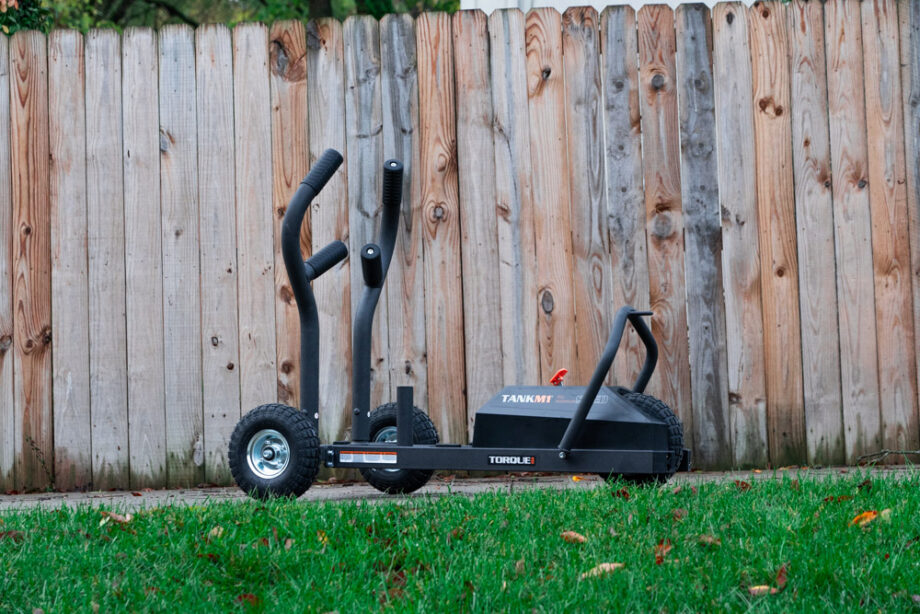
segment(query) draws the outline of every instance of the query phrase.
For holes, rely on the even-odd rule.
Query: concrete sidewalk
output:
[[[364,501],[397,500],[412,497],[439,496],[454,494],[470,495],[489,492],[510,493],[524,489],[543,488],[595,488],[603,480],[594,476],[584,476],[577,482],[569,475],[529,476],[525,473],[486,478],[457,479],[436,476],[423,488],[408,496],[384,495],[364,482],[350,483],[316,483],[299,500],[303,502],[318,501]],[[86,505],[127,510],[170,505],[200,505],[208,502],[243,501],[247,497],[236,487],[215,487],[208,488],[159,490],[57,493],[40,493],[17,495],[0,495],[0,512],[38,507],[46,509],[56,509],[62,506],[75,507]],[[851,467],[805,468],[793,467],[774,470],[722,472],[697,472],[678,474],[665,487],[723,480],[741,480],[752,481],[777,478],[803,476],[813,477],[828,476],[841,477],[868,472],[887,475],[906,475],[920,470],[913,466],[878,466],[870,469]]]

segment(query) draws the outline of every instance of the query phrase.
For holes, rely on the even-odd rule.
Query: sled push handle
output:
[[[364,286],[356,308],[352,332],[352,425],[351,440],[357,442],[367,442],[370,436],[369,416],[371,399],[371,347],[374,314],[380,297],[395,247],[399,225],[402,199],[404,167],[399,160],[391,159],[384,162],[381,198],[382,212],[376,243],[368,243],[361,248],[361,263]],[[410,409],[410,418],[407,424],[412,425]]]
[[[285,266],[299,313],[301,337],[300,356],[301,363],[300,384],[300,408],[306,411],[315,424],[318,410],[319,354],[319,328],[317,308],[310,283],[347,257],[347,248],[342,241],[333,241],[304,262],[300,246],[301,226],[306,212],[311,202],[326,185],[343,161],[342,154],[332,149],[327,149],[303,180],[289,203],[283,219],[281,232],[282,254]]]
[[[627,321],[633,326],[646,348],[646,357],[641,371],[632,389],[633,392],[643,393],[657,364],[658,352],[657,344],[648,326],[642,318],[653,315],[651,311],[638,311],[630,306],[625,306],[619,309],[615,317],[611,333],[602,355],[575,413],[569,423],[558,447],[560,458],[566,458],[578,436],[587,416],[610,369],[617,353]]]

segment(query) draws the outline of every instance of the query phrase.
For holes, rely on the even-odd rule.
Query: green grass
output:
[[[898,478],[860,475],[837,479],[787,478],[754,482],[749,490],[730,482],[689,487],[636,487],[617,484],[557,491],[539,490],[510,495],[490,494],[375,503],[222,503],[199,507],[168,507],[139,512],[126,524],[106,522],[98,509],[6,512],[0,515],[0,578],[0,611],[91,611],[97,603],[100,611],[319,611],[360,612],[390,607],[403,611],[710,611],[916,611],[920,588],[920,473]],[[789,576],[784,591],[753,597],[747,589],[755,585],[777,586],[776,573],[785,564]],[[624,563],[624,567],[606,576],[581,580],[581,574],[603,562]],[[855,516],[868,510],[889,510],[864,527],[848,526]],[[560,534],[571,529],[587,537],[585,544],[566,543]],[[670,539],[671,551],[656,565],[655,545]],[[712,537],[721,544],[702,543]]]

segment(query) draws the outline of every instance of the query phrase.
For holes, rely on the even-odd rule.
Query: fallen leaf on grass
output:
[[[626,488],[622,488],[613,492],[612,496],[616,498],[622,498],[628,501],[630,498],[630,493]]]
[[[679,521],[684,519],[688,515],[688,511],[683,508],[677,508],[672,511],[673,517],[675,521]]]
[[[606,575],[625,567],[625,564],[621,563],[601,563],[585,573],[581,574],[580,579],[581,580],[592,577],[598,577]]]
[[[711,535],[702,535],[698,537],[699,544],[710,547],[721,547],[721,540]]]
[[[220,538],[224,534],[224,529],[220,525],[216,525],[209,531],[207,536],[206,541],[210,542],[211,540]]]
[[[196,554],[197,558],[205,558],[213,562],[217,562],[219,560],[219,556],[217,554],[213,553],[198,553],[200,554]]]
[[[683,487],[681,486],[676,486],[671,492],[671,494],[676,495],[683,491]]]
[[[879,518],[882,520],[886,521],[890,520],[891,513],[891,509],[887,508],[886,508],[879,513]]]
[[[855,517],[850,521],[849,526],[858,526],[863,527],[875,520],[879,515],[877,511],[873,510],[869,510],[860,514]]]
[[[561,536],[565,542],[572,543],[584,543],[588,540],[586,537],[574,531],[564,531]]]
[[[292,548],[294,541],[292,538],[289,537],[285,539],[284,544],[284,548],[287,552],[288,551]]]
[[[665,558],[672,549],[671,543],[669,539],[665,539],[660,541],[655,548],[655,562],[657,566],[663,564]]]
[[[741,480],[734,480],[735,485],[741,492],[747,491],[751,489],[751,483]]]
[[[329,543],[329,539],[326,533],[322,530],[318,530],[316,534],[319,541],[325,548]]]
[[[259,600],[257,596],[253,594],[249,593],[245,593],[240,595],[236,598],[236,603],[245,603],[254,606],[258,604]]]
[[[787,564],[785,563],[777,570],[776,582],[778,590],[783,590],[787,583],[788,575],[788,571]]]
[[[6,531],[0,532],[0,540],[8,539],[16,543],[21,543],[24,538],[24,534],[20,531],[10,530],[12,531]]]
[[[777,572],[775,583],[776,583],[776,587],[772,587],[767,585],[760,585],[749,587],[748,590],[749,594],[753,596],[759,596],[769,594],[777,594],[783,591],[787,583],[787,577],[788,573],[787,568],[787,564],[784,563]]]
[[[106,524],[110,521],[120,524],[128,524],[133,518],[132,514],[129,513],[125,515],[107,511],[102,511],[100,512],[103,517],[99,524],[102,526]]]
[[[824,497],[823,502],[827,503],[840,502],[851,500],[854,497],[847,495],[843,495],[835,497],[833,496]]]

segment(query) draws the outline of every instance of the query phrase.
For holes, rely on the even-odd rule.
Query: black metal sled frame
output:
[[[454,444],[423,445],[413,444],[413,393],[411,387],[398,387],[397,443],[369,442],[372,325],[375,310],[393,253],[398,229],[402,196],[402,163],[389,159],[384,165],[380,243],[362,246],[360,257],[365,286],[358,304],[353,327],[353,398],[351,440],[320,445],[320,460],[326,467],[477,470],[501,470],[555,472],[613,471],[624,474],[661,474],[667,472],[669,451],[665,450],[622,450],[573,448],[618,351],[627,323],[633,326],[646,349],[645,362],[630,392],[643,392],[657,364],[658,348],[654,336],[642,318],[653,314],[626,306],[618,310],[605,349],[579,404],[556,448],[496,448]],[[347,247],[340,241],[333,241],[304,262],[300,249],[300,228],[307,208],[342,162],[342,155],[333,150],[327,150],[304,180],[290,203],[282,224],[282,254],[300,315],[301,333],[301,407],[316,423],[318,419],[319,325],[311,282],[347,257]],[[680,469],[689,468],[689,451],[684,450]]]

